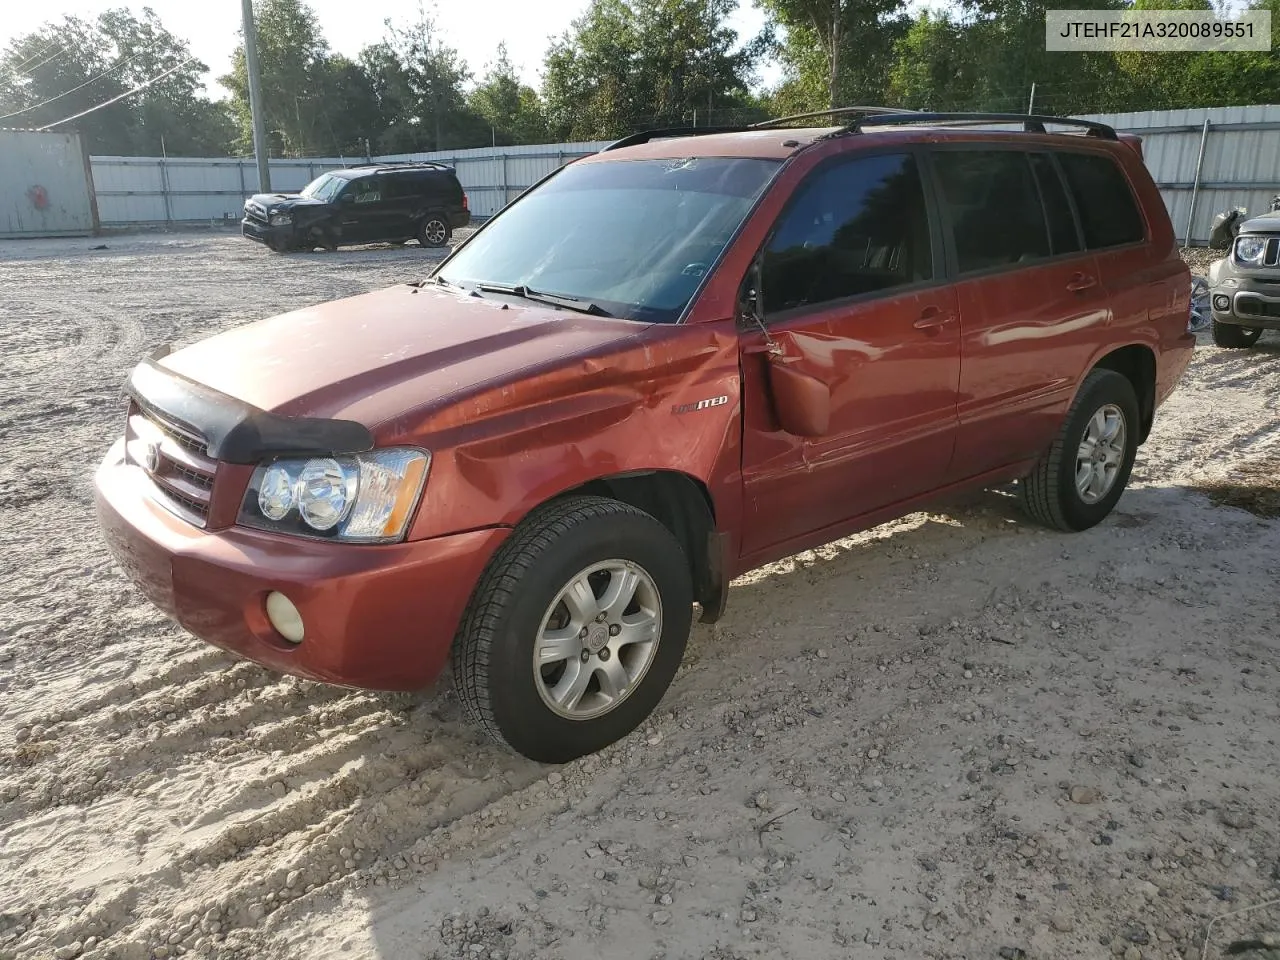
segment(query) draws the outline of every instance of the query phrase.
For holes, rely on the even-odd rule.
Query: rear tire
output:
[[[601,497],[571,497],[545,505],[523,521],[494,555],[472,596],[453,644],[453,682],[467,716],[493,738],[536,762],[562,763],[599,750],[627,735],[644,721],[660,701],[681,662],[691,626],[693,600],[689,562],[676,538],[654,517],[630,505]]]
[[[418,243],[425,248],[440,248],[447,245],[451,236],[451,229],[446,221],[441,216],[429,215],[420,226],[417,235]]]
[[[1056,440],[1032,472],[1018,482],[1018,492],[1024,511],[1036,521],[1053,529],[1071,532],[1083,531],[1102,521],[1113,509],[1126,487],[1136,454],[1140,420],[1136,394],[1130,380],[1113,370],[1095,369],[1085,377]]]
[[[1212,326],[1212,337],[1216,346],[1227,348],[1245,348],[1252,347],[1258,340],[1262,333],[1261,328],[1252,328],[1231,324],[1222,323],[1214,319]]]

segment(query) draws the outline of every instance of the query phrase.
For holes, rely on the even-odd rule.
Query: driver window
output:
[[[927,214],[916,161],[909,153],[858,158],[819,171],[801,186],[793,203],[783,214],[764,253],[762,287],[765,314],[880,292],[932,279],[932,254]]]

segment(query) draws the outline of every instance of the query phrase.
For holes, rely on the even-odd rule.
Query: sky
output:
[[[587,5],[587,0],[439,0],[434,13],[447,43],[457,48],[477,78],[493,58],[499,42],[506,41],[509,57],[528,85],[540,86],[539,74],[549,39],[562,33]],[[228,71],[231,53],[239,40],[240,0],[42,0],[38,4],[9,0],[0,23],[0,50],[8,46],[10,40],[69,14],[91,20],[108,8],[129,7],[136,11],[148,5],[172,33],[189,41],[193,53],[211,68],[207,81],[209,95],[217,98],[227,93],[214,79]],[[374,0],[368,3],[349,0],[306,0],[315,12],[331,49],[353,58],[363,46],[380,41],[385,35],[384,20],[408,21],[416,15],[417,0]],[[731,23],[744,43],[756,34],[763,23],[763,14],[748,0],[741,0]],[[762,69],[761,79],[770,85],[780,78],[777,66]]]

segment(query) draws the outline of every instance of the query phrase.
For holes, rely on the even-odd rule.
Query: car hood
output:
[[[282,210],[306,207],[321,207],[326,205],[324,201],[299,195],[274,194],[255,194],[246,201],[246,207],[257,207],[263,212],[276,212]]]
[[[645,328],[641,324],[478,298],[432,286],[401,286],[305,308],[228,331],[169,354],[160,364],[185,377],[262,409],[283,415],[351,419],[374,429],[407,413],[442,406],[483,391],[491,392],[532,369],[566,365],[578,358],[611,351]]]
[[[1239,233],[1267,234],[1280,232],[1280,211],[1263,214],[1245,221],[1239,228]]]

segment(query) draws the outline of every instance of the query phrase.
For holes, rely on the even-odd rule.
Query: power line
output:
[[[85,116],[128,97],[145,89],[175,72],[196,59],[192,56],[160,74],[153,77],[130,90],[86,110],[50,124],[37,128],[36,131],[44,131]]]
[[[77,86],[45,100],[5,115],[0,115],[0,121],[24,114],[37,109],[78,91],[103,78],[136,58],[141,54],[153,48],[147,48],[135,52],[129,56],[118,61],[111,67]]]
[[[27,64],[44,56],[56,47],[61,45],[57,39],[51,40],[37,52],[25,58],[21,62],[9,66],[8,69],[16,73],[24,69]]]
[[[24,66],[29,61],[24,61],[24,65],[19,68],[9,68],[15,78],[21,73],[25,73],[29,75],[35,70],[54,60],[70,48],[66,46],[60,46],[55,52],[32,66]]]

